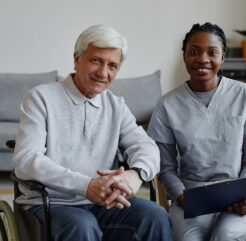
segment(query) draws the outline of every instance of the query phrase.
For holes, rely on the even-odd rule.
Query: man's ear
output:
[[[76,52],[75,51],[73,55],[74,59],[74,69],[76,72],[76,64],[78,64],[78,58],[80,57],[78,57]]]
[[[74,59],[74,63],[77,63],[78,61],[78,57],[76,52],[75,51],[73,55]]]

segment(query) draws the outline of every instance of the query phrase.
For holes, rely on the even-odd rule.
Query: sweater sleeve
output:
[[[160,171],[158,178],[163,187],[165,188],[169,196],[173,201],[177,200],[178,196],[182,194],[185,187],[184,185],[178,176],[178,167],[177,152],[176,145],[174,144],[168,144],[157,142],[158,148],[159,146],[160,154],[161,158]]]
[[[12,161],[16,176],[25,180],[35,180],[42,183],[53,190],[70,194],[85,196],[88,184],[91,178],[80,173],[64,167],[47,156],[46,153],[47,121],[47,112],[44,101],[37,91],[33,90],[26,96],[21,105],[21,117],[18,135],[17,134],[16,144]]]
[[[160,158],[159,150],[157,146],[153,140],[149,137],[142,127],[137,126],[135,117],[133,115],[130,111],[128,107],[124,104],[122,114],[122,120],[120,130],[120,135],[119,146],[123,154],[124,159],[126,159],[129,167],[137,167],[141,168],[146,171],[147,175],[147,179],[150,180],[159,172]]]
[[[240,178],[246,178],[246,134],[244,134],[243,144],[243,148],[242,153],[243,151],[242,158],[242,167],[240,175]]]

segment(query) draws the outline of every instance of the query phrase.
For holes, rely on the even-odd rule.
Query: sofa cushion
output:
[[[57,80],[57,71],[53,71],[51,72],[34,74],[0,73],[0,121],[19,121],[20,111],[19,107],[22,100],[28,92],[29,90],[38,85],[46,83],[53,82]]]
[[[13,153],[11,152],[1,152],[0,155],[0,168],[1,172],[4,171],[11,171],[13,170],[13,166],[11,160]]]
[[[9,139],[10,140],[16,139],[16,137],[18,130],[19,123],[17,122],[0,122],[0,151],[2,151],[6,152],[10,151],[6,145],[6,143]]]
[[[124,97],[126,103],[136,118],[137,122],[142,123],[146,122],[150,118],[151,114],[161,95],[160,76],[160,69],[152,74],[140,77],[133,78],[117,79],[113,81],[109,88],[115,95]]]

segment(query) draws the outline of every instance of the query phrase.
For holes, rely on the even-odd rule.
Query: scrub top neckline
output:
[[[216,108],[216,107],[219,103],[221,98],[222,91],[224,84],[224,77],[222,77],[220,82],[217,88],[210,101],[210,102],[207,107],[202,103],[201,102],[199,99],[193,92],[189,86],[187,82],[185,82],[185,88],[187,91],[191,96],[196,103],[197,104],[198,104],[205,114],[211,111]]]

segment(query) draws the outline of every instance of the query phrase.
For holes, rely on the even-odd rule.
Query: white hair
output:
[[[121,59],[121,64],[127,55],[128,47],[126,38],[119,33],[111,27],[110,26],[98,24],[99,25],[95,25],[88,28],[80,34],[75,45],[75,51],[78,57],[81,56],[88,46],[90,44],[96,47],[103,48],[113,48],[120,49],[122,54]]]

